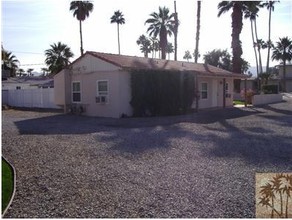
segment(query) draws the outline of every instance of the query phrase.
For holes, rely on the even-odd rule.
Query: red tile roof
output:
[[[100,59],[122,68],[129,69],[154,69],[167,70],[188,71],[192,71],[198,73],[199,75],[214,76],[228,77],[241,78],[247,78],[247,76],[243,74],[239,74],[230,72],[217,67],[206,64],[198,64],[191,62],[175,61],[150,58],[139,57],[113,54],[89,51],[84,54],[89,54]]]

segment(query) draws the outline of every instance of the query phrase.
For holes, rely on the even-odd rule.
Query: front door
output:
[[[217,98],[217,106],[219,107],[223,107],[223,79],[219,79],[218,82]]]

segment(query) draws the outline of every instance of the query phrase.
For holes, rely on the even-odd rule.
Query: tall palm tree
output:
[[[62,42],[58,42],[56,45],[55,43],[49,46],[52,48],[46,50],[45,53],[46,58],[45,61],[46,65],[47,65],[50,72],[50,74],[55,75],[65,67],[69,65],[70,63],[69,59],[73,57],[74,55],[71,51],[71,49],[65,44],[60,43]]]
[[[275,1],[268,1],[264,3],[263,2],[263,6],[267,8],[269,11],[269,31],[268,36],[267,49],[268,47],[267,61],[266,72],[270,71],[269,70],[269,66],[270,54],[270,49],[272,45],[271,44],[271,16],[272,11],[274,11],[274,4],[277,2]]]
[[[20,77],[25,73],[24,69],[20,68],[19,70],[18,68],[18,74]]]
[[[150,53],[152,51],[151,42],[145,35],[141,35],[136,42],[138,46],[139,45],[140,45],[140,49],[143,54],[144,52],[144,57],[148,58],[146,57],[148,57],[148,53]]]
[[[255,58],[256,64],[257,76],[258,78],[259,73],[259,69],[258,58],[256,48],[255,38],[254,33],[254,24],[255,20],[258,15],[257,14],[259,10],[259,5],[260,1],[252,1],[248,3],[247,11],[246,9],[244,13],[244,18],[249,19],[250,19],[251,29],[252,41],[252,45],[254,49]]]
[[[197,1],[197,23],[196,38],[196,45],[194,53],[194,59],[195,63],[197,63],[199,55],[199,44],[200,28],[200,22],[201,6],[201,1]]]
[[[174,34],[175,21],[173,20],[174,14],[169,15],[169,9],[165,7],[159,7],[159,13],[154,12],[150,14],[151,18],[147,19],[145,23],[146,25],[146,23],[150,24],[147,30],[151,36],[157,37],[159,35],[160,44],[161,52],[161,57],[162,59],[166,59],[166,55],[167,39],[167,35],[171,36],[173,32]]]
[[[233,57],[232,58],[232,71],[236,73],[241,73],[242,67],[242,61],[241,56],[243,52],[241,43],[240,39],[240,35],[242,30],[243,24],[242,20],[243,18],[243,13],[246,9],[246,2],[244,1],[223,1],[218,4],[218,17],[232,9],[232,15],[231,13],[232,21],[232,40],[231,44]],[[240,80],[234,80],[234,89],[237,91],[241,90],[240,89]]]
[[[274,216],[274,212],[277,210],[275,210],[274,201],[275,196],[274,192],[273,187],[270,183],[265,184],[267,185],[261,186],[261,188],[260,193],[264,195],[266,198],[271,199],[271,204],[269,205],[271,208],[272,209],[271,214],[271,218],[275,217]]]
[[[281,179],[286,177],[282,174],[277,174],[275,178],[274,176],[273,179],[271,182],[273,183],[273,187],[276,193],[279,193],[280,199],[280,213],[282,217],[283,214],[283,198],[282,194]]]
[[[111,23],[117,23],[117,27],[118,39],[118,52],[120,55],[120,44],[119,29],[119,25],[125,24],[125,22],[124,15],[118,10],[119,11],[115,11],[113,16],[109,19],[111,19]]]
[[[32,76],[32,73],[34,69],[33,68],[29,68],[28,70],[27,68],[27,72],[29,76]]]
[[[70,4],[70,11],[73,11],[73,15],[75,18],[75,15],[78,21],[79,19],[80,35],[80,39],[81,46],[80,48],[81,54],[82,56],[84,52],[83,48],[82,31],[82,21],[84,21],[88,16],[89,18],[89,13],[93,11],[93,4],[89,1],[72,1]]]
[[[179,25],[178,14],[176,10],[176,1],[174,1],[174,10],[175,8],[174,17],[174,59],[176,62],[177,58],[177,43],[178,27]]]
[[[45,76],[49,73],[49,69],[47,68],[41,68],[42,73],[43,71],[43,76]]]
[[[272,60],[282,61],[283,67],[283,77],[282,81],[283,85],[283,90],[285,93],[286,89],[286,61],[291,61],[292,59],[292,43],[291,39],[287,37],[282,37],[284,38],[279,38],[279,40],[280,41],[276,42],[276,46],[273,49],[272,56]]]

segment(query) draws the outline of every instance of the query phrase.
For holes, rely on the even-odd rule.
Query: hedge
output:
[[[262,88],[262,92],[263,90],[264,94],[278,94],[278,86],[276,85],[263,85]]]
[[[175,115],[187,113],[191,108],[192,103],[193,103],[195,87],[194,79],[194,75],[190,73],[183,73],[175,71],[155,70],[131,70],[131,86],[132,98],[130,103],[133,108],[133,117],[154,116]]]

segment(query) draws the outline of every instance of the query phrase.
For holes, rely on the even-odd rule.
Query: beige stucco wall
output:
[[[84,114],[90,116],[110,117],[117,118],[121,117],[122,114],[125,114],[129,116],[132,115],[132,111],[131,107],[129,103],[130,102],[131,94],[129,82],[129,73],[120,71],[97,71],[92,73],[82,74],[73,74],[71,81],[74,82],[81,82],[81,102],[75,104],[84,106],[86,110]],[[108,81],[108,103],[96,103],[97,89],[97,81],[104,80]]]
[[[71,90],[70,75],[70,71],[66,69],[63,70],[54,76],[54,96],[55,104],[60,106],[64,106],[68,104],[70,104]]]
[[[73,105],[81,106],[85,108],[84,115],[92,116],[109,117],[119,118],[123,113],[129,116],[132,115],[132,109],[129,103],[131,98],[130,81],[129,73],[118,70],[120,68],[111,64],[87,54],[79,60],[74,62],[69,70],[63,70],[54,77],[55,89],[55,103],[68,109]],[[96,103],[97,89],[97,80],[107,80],[109,88],[108,103]],[[72,82],[80,82],[81,88],[81,102],[73,103],[72,96]]]

